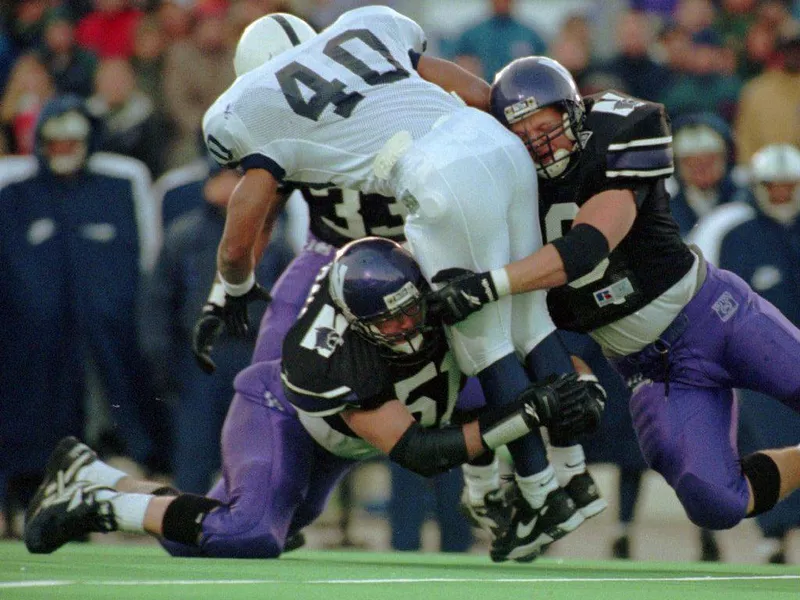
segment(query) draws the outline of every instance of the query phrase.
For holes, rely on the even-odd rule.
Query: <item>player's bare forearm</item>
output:
[[[505,267],[509,280],[511,293],[521,293],[534,290],[547,289],[563,285],[567,282],[567,278],[563,263],[557,250],[553,245],[547,244],[533,254],[509,264]]]
[[[414,418],[403,403],[397,400],[387,402],[374,410],[350,410],[342,412],[342,417],[347,424],[357,435],[388,455],[403,435],[414,422]],[[474,458],[485,451],[480,434],[478,420],[465,424],[462,428],[467,451],[470,459]]]
[[[449,92],[454,92],[470,106],[489,112],[490,84],[453,62],[438,58],[423,55],[418,62],[417,70],[421,77],[441,87]]]
[[[218,248],[217,261],[219,272],[228,283],[238,284],[246,281],[253,271],[256,261],[266,246],[271,228],[281,204],[281,197],[277,192],[277,182],[268,171],[261,169],[249,169],[237,185],[228,204],[224,232]]]

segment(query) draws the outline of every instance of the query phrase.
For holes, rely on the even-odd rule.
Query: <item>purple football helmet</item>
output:
[[[577,163],[577,154],[584,148],[581,134],[585,118],[584,104],[574,80],[568,70],[555,60],[540,56],[532,56],[515,60],[498,73],[491,87],[490,108],[493,115],[508,128],[542,108],[553,106],[562,111],[562,121],[552,129],[532,139],[526,135],[521,136],[536,164],[539,176],[550,179],[564,177]],[[553,148],[552,141],[563,134],[574,143],[571,151]]]
[[[392,353],[381,352],[388,358],[410,357],[419,353],[424,349],[431,348],[431,343],[442,337],[441,327],[426,324],[426,297],[429,287],[412,255],[396,242],[381,237],[368,237],[350,242],[337,252],[331,264],[329,279],[329,287],[332,298],[355,332],[370,342]]]

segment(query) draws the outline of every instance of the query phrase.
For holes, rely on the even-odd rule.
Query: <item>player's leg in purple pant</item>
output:
[[[282,345],[285,335],[296,319],[321,268],[332,260],[336,248],[309,234],[308,241],[300,254],[293,259],[271,290],[272,299],[262,318],[253,356],[253,363],[272,360],[280,358]]]
[[[199,549],[170,542],[162,542],[167,551],[176,556],[203,556],[221,558],[273,558],[281,555],[286,539],[314,521],[323,511],[330,495],[341,477],[355,462],[334,456],[317,444],[300,424],[294,409],[284,398],[281,387],[279,361],[272,361],[251,366],[240,374],[235,381],[236,392],[224,425],[221,439],[223,464],[222,478],[209,495],[224,504],[210,513],[203,520]]]
[[[712,529],[733,528],[746,514],[748,491],[736,448],[736,414],[731,387],[746,387],[772,395],[797,411],[800,406],[800,369],[796,369],[796,357],[800,355],[800,332],[770,304],[755,294],[744,281],[731,273],[709,266],[706,281],[696,295],[662,336],[662,341],[614,363],[627,380],[638,379],[651,380],[636,387],[631,402],[631,410],[640,445],[648,464],[663,475],[676,492],[690,518],[700,526]]]

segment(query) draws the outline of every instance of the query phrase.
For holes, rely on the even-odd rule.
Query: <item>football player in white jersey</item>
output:
[[[447,61],[422,56],[426,36],[415,22],[386,7],[368,7],[347,12],[318,36],[295,17],[267,15],[267,26],[254,25],[244,32],[237,52],[238,78],[207,111],[203,123],[206,145],[222,165],[241,168],[245,173],[232,197],[218,256],[220,286],[215,297],[228,327],[235,331],[247,328],[247,302],[269,296],[253,279],[253,263],[264,247],[281,201],[280,186],[289,185],[348,188],[395,197],[409,209],[404,234],[429,281],[435,274],[500,269],[486,293],[505,297],[502,265],[525,256],[542,246],[538,220],[536,173],[520,140],[482,110],[487,110],[487,84]],[[573,370],[568,354],[558,339],[541,291],[501,299],[452,328],[449,334],[462,372],[478,376],[490,404],[509,403],[532,379]],[[542,547],[577,527],[587,514],[559,485],[540,435],[534,433],[510,445],[519,484],[528,505],[536,511],[563,505],[571,516],[549,532],[540,531],[532,517],[507,544],[510,558],[536,558]],[[556,460],[586,471],[581,446],[566,441]],[[250,41],[271,32],[293,45],[267,50]],[[606,504],[596,495],[590,503],[600,511]],[[258,57],[247,61],[248,49],[256,47]]]

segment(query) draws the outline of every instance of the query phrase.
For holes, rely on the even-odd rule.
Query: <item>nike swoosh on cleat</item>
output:
[[[526,524],[521,522],[517,524],[516,533],[518,538],[525,538],[530,535],[534,528],[538,520],[538,515],[536,515]]]

